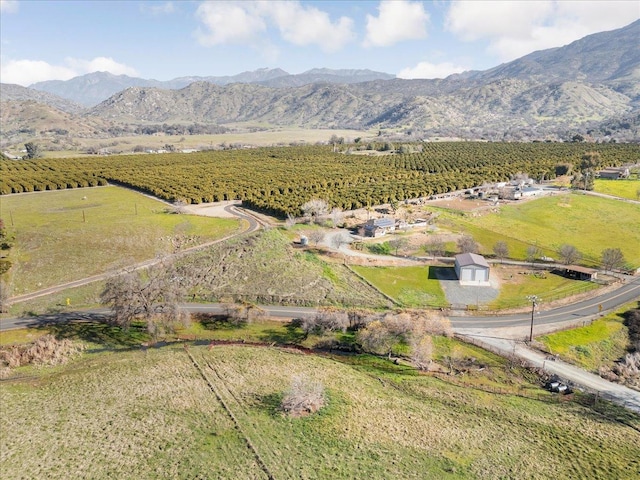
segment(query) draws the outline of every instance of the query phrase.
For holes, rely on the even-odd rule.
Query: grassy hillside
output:
[[[606,199],[577,194],[566,195],[547,197],[518,204],[501,207],[498,213],[491,213],[477,217],[454,215],[448,219],[458,229],[468,231],[482,245],[482,253],[491,253],[494,244],[499,241],[505,241],[509,246],[511,257],[524,259],[528,245],[537,245],[545,255],[558,259],[557,250],[563,243],[574,245],[585,256],[585,260],[599,261],[604,248],[620,248],[629,266],[640,266],[640,210],[637,205]]]
[[[596,179],[594,182],[594,188],[596,192],[603,193],[630,199],[633,200],[640,200],[640,180],[618,180]]]
[[[276,478],[371,478],[484,478],[631,478],[638,472],[640,452],[638,433],[626,426],[606,420],[573,403],[554,404],[458,387],[390,364],[383,369],[368,363],[350,365],[323,358],[270,348],[221,346],[188,348],[195,364],[182,346],[86,355],[65,367],[32,371],[36,378],[0,383],[0,398],[5,414],[0,417],[0,468],[7,478],[203,478],[235,479],[240,478],[267,478],[266,470]],[[325,384],[327,404],[318,414],[292,419],[279,413],[279,403],[293,376],[301,374]]]
[[[15,244],[10,257],[13,263],[9,279],[13,296],[97,274],[174,251],[173,239],[180,237],[185,246],[191,246],[227,236],[240,228],[238,220],[201,217],[168,213],[165,203],[126,189],[110,186],[87,189],[77,189],[14,195],[3,195],[0,199],[0,213],[9,232],[15,234]]]

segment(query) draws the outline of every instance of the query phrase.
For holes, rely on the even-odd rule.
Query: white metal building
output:
[[[455,271],[461,285],[473,285],[486,286],[490,285],[489,280],[490,269],[489,265],[483,256],[472,253],[464,253],[455,256]]]

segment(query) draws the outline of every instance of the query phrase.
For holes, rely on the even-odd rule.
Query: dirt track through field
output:
[[[185,344],[184,350],[199,374],[207,384],[210,389],[231,419],[237,430],[244,440],[248,448],[253,454],[259,466],[265,473],[269,480],[275,480],[275,479],[254,445],[242,428],[240,423],[228,405],[222,397],[219,391],[209,379],[189,350],[187,344]],[[213,371],[219,377],[213,365],[208,365]]]

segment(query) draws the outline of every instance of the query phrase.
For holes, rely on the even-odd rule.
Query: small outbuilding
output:
[[[489,265],[483,256],[472,253],[464,253],[455,256],[455,271],[461,285],[489,286],[490,285],[489,281],[490,269]]]
[[[597,279],[597,270],[585,267],[574,265],[566,265],[563,269],[563,275],[566,277],[578,280],[589,281],[593,281]]]

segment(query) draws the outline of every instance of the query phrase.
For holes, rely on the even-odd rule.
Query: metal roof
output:
[[[454,257],[459,266],[468,266],[475,265],[484,267],[489,268],[489,265],[483,256],[477,254],[471,253],[462,253],[464,254],[459,254]]]

